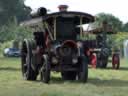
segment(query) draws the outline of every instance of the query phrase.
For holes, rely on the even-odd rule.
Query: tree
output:
[[[7,25],[2,26],[0,29],[0,43],[8,42],[9,41],[13,40],[20,41],[24,39],[25,38],[31,38],[32,34],[33,33],[29,30],[31,29],[27,29],[22,27],[18,25],[16,21],[14,22],[12,22]]]
[[[107,21],[108,23],[108,24],[112,25],[113,29],[116,31],[122,31],[122,21],[121,21],[116,17],[111,14],[101,13],[100,13],[96,15],[96,21],[93,25],[93,27],[96,26],[96,27],[100,26],[100,25],[103,21]]]
[[[128,22],[123,25],[123,30],[124,32],[128,32]]]
[[[24,5],[24,0],[0,0],[0,19],[1,17],[0,21],[0,25],[6,24],[10,21],[11,23],[14,19],[15,18],[16,18],[18,22],[19,22],[28,18],[29,18],[29,15],[31,11],[31,8]]]

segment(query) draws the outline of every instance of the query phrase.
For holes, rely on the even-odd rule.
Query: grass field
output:
[[[80,82],[76,81],[62,81],[59,74],[55,73],[52,74],[52,78],[50,82],[50,84],[45,84],[41,82],[40,83],[39,77],[37,81],[26,81],[22,79],[21,71],[20,66],[20,59],[14,58],[8,58],[0,57],[0,96],[128,96],[128,62],[126,65],[125,60],[122,60],[121,62],[121,66],[120,70],[112,70],[110,64],[109,68],[102,70],[104,69],[89,69],[89,78],[88,83],[84,84]]]

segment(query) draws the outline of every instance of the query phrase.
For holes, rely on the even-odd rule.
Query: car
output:
[[[20,50],[17,48],[5,48],[3,54],[4,56],[9,57],[20,57]]]

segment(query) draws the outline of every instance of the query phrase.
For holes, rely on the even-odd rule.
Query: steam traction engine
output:
[[[88,43],[88,49],[89,50],[85,51],[91,53],[88,55],[90,59],[90,64],[92,64],[92,67],[97,68],[95,67],[100,68],[106,68],[108,63],[109,57],[110,56],[112,55],[112,65],[113,69],[119,69],[120,65],[120,63],[119,50],[114,50],[113,52],[112,47],[113,46],[109,46],[107,39],[108,38],[107,36],[109,35],[116,34],[116,32],[113,32],[112,27],[109,25],[108,24],[106,21],[104,21],[101,28],[97,28],[93,30],[91,30],[87,33],[95,35],[96,38],[93,40],[86,40],[84,43],[84,44],[86,48],[84,49],[87,49],[87,46],[86,46]]]
[[[88,78],[88,58],[86,54],[84,54],[83,49],[83,41],[79,39],[83,37],[83,32],[82,27],[79,27],[79,25],[86,24],[94,21],[94,17],[91,15],[86,13],[78,12],[67,11],[68,6],[64,5],[60,5],[62,6],[59,6],[60,12],[58,12],[47,14],[47,12],[46,8],[40,8],[37,13],[32,14],[32,19],[21,23],[21,26],[23,26],[31,28],[35,30],[33,33],[34,38],[31,40],[26,39],[23,41],[21,50],[22,56],[21,55],[22,63],[22,69],[23,77],[27,80],[36,80],[36,79],[39,73],[41,77],[41,81],[47,83],[50,81],[50,77],[51,71],[55,71],[60,72],[63,80],[73,80],[77,79],[83,82],[86,82]]]

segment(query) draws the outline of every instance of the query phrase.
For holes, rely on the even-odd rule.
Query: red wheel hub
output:
[[[92,54],[91,57],[91,64],[93,68],[96,68],[97,60],[96,54]]]
[[[113,69],[119,69],[120,61],[120,59],[118,54],[113,54],[112,59],[112,65]]]

